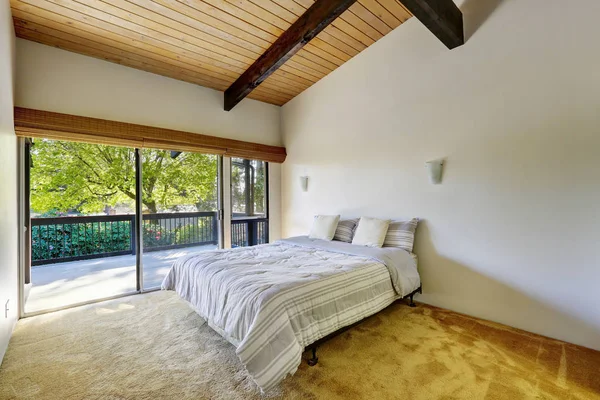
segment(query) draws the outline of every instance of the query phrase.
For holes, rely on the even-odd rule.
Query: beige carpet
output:
[[[309,399],[600,399],[600,352],[590,350],[424,305],[412,308],[400,303],[392,306],[325,344],[319,351],[319,365],[310,367],[304,362],[296,374],[286,379],[269,398]],[[188,306],[171,292],[156,292],[19,321],[0,371],[0,399],[248,399],[261,398],[258,390],[239,362],[231,345],[211,330]]]

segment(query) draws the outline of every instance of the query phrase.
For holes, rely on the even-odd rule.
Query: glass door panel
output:
[[[263,161],[235,158],[231,158],[231,202],[232,206],[231,237],[232,247],[242,247],[268,243],[268,164]]]
[[[220,207],[219,190],[219,156],[198,153],[148,149],[142,149],[142,216],[143,254],[142,258],[143,274],[143,288],[146,290],[160,287],[162,281],[173,263],[177,258],[193,253],[220,248],[221,224],[218,211]]]
[[[30,261],[26,267],[25,279],[30,279],[32,287],[25,305],[25,312],[29,313],[67,306],[136,291],[135,217],[135,150],[127,148],[52,140],[37,140],[26,146],[29,158],[26,175],[30,198],[26,203],[30,232]]]

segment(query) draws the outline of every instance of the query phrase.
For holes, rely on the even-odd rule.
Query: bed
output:
[[[226,250],[216,250],[186,256],[176,261],[162,283],[162,290],[173,290],[190,303],[211,327],[237,348],[235,352],[263,393],[275,386],[289,374],[294,374],[301,362],[302,352],[324,338],[381,310],[400,298],[411,296],[421,288],[415,256],[402,249],[389,247],[377,248],[354,245],[342,242],[295,237],[264,245]],[[317,362],[313,346],[313,362]]]

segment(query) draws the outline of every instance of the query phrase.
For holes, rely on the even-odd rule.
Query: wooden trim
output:
[[[403,6],[411,12],[415,16],[441,41],[450,49],[463,45],[464,41],[463,16],[461,11],[456,5],[453,0],[401,0]]]
[[[145,148],[157,148],[169,150],[191,151],[235,157],[250,158],[269,162],[282,163],[286,157],[286,152],[285,148],[180,131],[114,121],[15,107],[14,111],[15,129],[17,136],[24,137],[43,138],[84,142],[99,144]]]
[[[43,138],[54,140],[67,140],[77,142],[81,142],[106,145],[130,147],[143,147],[143,140],[130,140],[117,137],[107,137],[73,133],[66,134],[65,132],[48,129],[43,129],[14,126],[17,137],[36,138],[42,139]]]
[[[352,5],[357,0],[318,0],[291,25],[244,73],[225,91],[224,102],[224,110],[229,111],[267,78],[272,74],[326,27]]]

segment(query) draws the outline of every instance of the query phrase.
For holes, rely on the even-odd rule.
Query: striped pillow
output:
[[[353,238],[354,232],[358,223],[359,219],[340,220],[337,227],[333,240],[346,242],[351,243]]]
[[[394,221],[390,223],[384,242],[383,247],[396,247],[401,248],[409,252],[412,252],[414,243],[414,237],[419,219],[414,218],[409,221]]]

